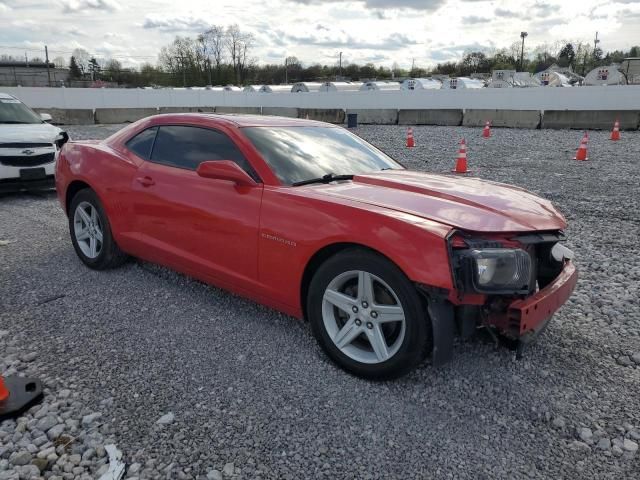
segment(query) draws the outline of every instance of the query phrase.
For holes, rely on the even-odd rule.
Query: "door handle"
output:
[[[142,185],[142,186],[147,187],[154,185],[155,183],[151,177],[145,176],[143,177],[138,177],[137,176],[136,181]]]

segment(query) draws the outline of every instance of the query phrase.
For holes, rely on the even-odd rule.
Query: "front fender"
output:
[[[292,189],[265,188],[262,207],[260,233],[258,241],[259,257],[258,271],[260,280],[269,296],[275,296],[284,303],[291,305],[301,315],[300,291],[305,270],[312,258],[320,251],[332,245],[341,244],[361,245],[378,252],[393,261],[412,281],[441,289],[452,290],[452,284],[446,240],[450,227],[411,215],[346,200],[328,201],[295,193]]]

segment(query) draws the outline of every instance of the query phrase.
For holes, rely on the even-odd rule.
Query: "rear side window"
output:
[[[174,167],[193,170],[197,169],[198,165],[203,161],[230,160],[235,162],[255,179],[256,176],[248,162],[233,142],[224,134],[218,131],[204,128],[185,126],[161,126],[153,146],[151,161]]]
[[[141,132],[129,140],[126,144],[128,149],[140,157],[147,160],[151,159],[151,153],[157,130],[157,127],[152,127]]]

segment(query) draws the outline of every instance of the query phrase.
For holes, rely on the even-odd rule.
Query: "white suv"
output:
[[[51,116],[43,113],[39,115],[32,110],[15,97],[0,92],[0,192],[14,190],[29,189],[50,188],[54,186],[54,171],[58,150],[56,143],[62,132],[59,128],[45,122],[51,121]]]

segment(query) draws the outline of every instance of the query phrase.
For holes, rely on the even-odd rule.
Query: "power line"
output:
[[[121,53],[115,54],[93,53],[87,51],[88,55],[93,57],[100,58],[121,58],[125,59],[134,58],[151,58],[156,59],[158,55],[132,55]],[[35,52],[43,53],[44,49],[44,45],[42,48],[22,47],[14,46],[0,45],[0,49],[9,49],[22,51]],[[52,54],[64,54],[73,55],[74,51],[62,50],[58,50],[54,49],[49,51]]]

